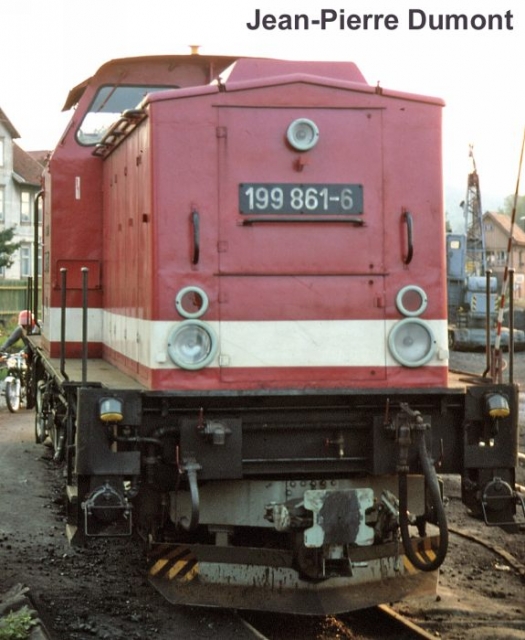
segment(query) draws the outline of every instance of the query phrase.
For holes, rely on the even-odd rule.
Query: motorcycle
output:
[[[4,393],[8,410],[13,413],[17,412],[22,404],[26,402],[26,394],[27,388],[26,384],[28,367],[27,362],[27,356],[24,351],[20,351],[14,354],[2,353],[1,358],[7,368],[7,374],[4,381]]]

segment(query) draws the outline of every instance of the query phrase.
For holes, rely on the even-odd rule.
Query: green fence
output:
[[[8,326],[17,323],[18,313],[22,310],[32,306],[32,301],[28,301],[28,285],[27,280],[0,280],[0,324]]]

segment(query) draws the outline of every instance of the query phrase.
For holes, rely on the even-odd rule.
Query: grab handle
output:
[[[413,255],[413,218],[411,213],[407,211],[403,211],[403,221],[406,225],[407,243],[407,252],[403,259],[404,264],[408,265],[412,261]]]
[[[192,264],[194,265],[198,264],[199,260],[200,250],[200,219],[198,211],[193,210],[191,214],[192,225],[193,231],[193,247]]]

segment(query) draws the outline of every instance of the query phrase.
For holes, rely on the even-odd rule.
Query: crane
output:
[[[496,319],[498,314],[497,278],[492,276],[487,280],[486,250],[479,177],[475,161],[472,144],[468,151],[472,162],[472,171],[468,174],[466,198],[460,205],[463,209],[465,224],[465,234],[447,234],[448,333],[449,348],[459,350],[475,350],[485,348],[487,343],[487,323],[491,330],[491,344],[494,344]],[[521,350],[525,348],[525,333],[521,331],[514,331],[514,347]],[[502,335],[503,342],[507,347],[509,343],[509,332],[506,328]]]
[[[473,151],[473,145],[469,145],[469,156],[472,161],[472,171],[468,174],[466,199],[463,204],[466,234],[466,256],[465,271],[467,276],[484,276],[486,269],[486,250],[484,230],[482,219],[482,209],[481,202],[480,183]]]

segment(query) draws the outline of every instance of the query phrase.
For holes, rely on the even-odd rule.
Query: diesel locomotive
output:
[[[441,136],[443,100],[369,85],[354,63],[182,55],[120,59],[109,62],[69,93],[65,106],[73,115],[48,164],[43,180],[42,295],[34,307],[42,310],[41,335],[31,337],[36,441],[51,439],[56,462],[64,465],[68,536],[73,544],[104,536],[135,536],[147,549],[150,582],[172,603],[316,614],[347,611],[433,591],[448,542],[442,475],[459,474],[465,506],[489,524],[512,524],[516,512],[517,386],[481,376],[462,379],[449,373]]]

